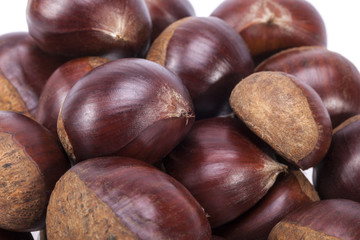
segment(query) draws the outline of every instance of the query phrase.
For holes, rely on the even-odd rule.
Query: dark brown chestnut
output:
[[[237,116],[253,131],[266,142],[275,149],[277,153],[290,163],[304,170],[314,166],[322,160],[326,153],[330,145],[332,136],[332,127],[329,115],[324,105],[319,96],[311,87],[294,76],[281,72],[264,72],[266,71],[253,74],[242,80],[234,89],[231,94],[230,100],[230,104]]]
[[[180,240],[211,240],[211,229],[205,213],[199,204],[185,187],[173,178],[145,162],[125,157],[105,157],[101,158],[86,160],[74,166],[58,181],[49,201],[46,223],[48,239],[152,239],[163,240],[167,239]]]
[[[268,240],[280,240],[284,239],[289,240],[307,239],[316,240],[340,240],[344,239],[349,240],[356,240],[360,239],[360,203],[349,200],[341,199],[333,199],[331,200],[323,200],[306,205],[294,211],[289,214],[273,228],[269,236]]]
[[[74,163],[90,158],[110,155],[127,156],[153,163],[160,161],[177,145],[190,129],[194,121],[193,106],[188,91],[177,76],[159,64],[143,59],[119,59],[102,65],[94,69],[77,82],[68,93],[61,108],[57,125],[59,138],[68,154]]]
[[[57,67],[69,60],[68,58],[53,56],[43,52],[40,48],[38,48],[32,38],[26,32],[18,32],[14,33],[10,33],[0,36],[0,110],[5,110],[12,111],[24,114],[28,116],[34,117],[38,103],[39,97],[45,84],[49,77]]]
[[[316,47],[299,47],[286,50],[272,56],[264,61],[257,67],[255,71],[282,71],[294,75],[312,87],[318,93],[330,115],[333,127],[335,127],[350,117],[360,113],[360,75],[358,69],[348,59],[337,53],[322,47]]]
[[[145,0],[152,20],[152,34],[151,38],[153,42],[167,26],[176,21],[182,18],[190,16],[195,16],[195,12],[193,7],[189,0]]]
[[[231,25],[243,38],[249,47],[255,62],[259,62],[270,55],[285,49],[300,46],[327,46],[327,41],[326,30],[323,19],[315,8],[308,1],[302,0],[294,0],[292,1],[286,0],[225,0],[212,12],[211,16],[219,17]]]
[[[226,22],[214,17],[188,17],[175,22],[165,29],[159,37],[154,42],[150,48],[147,58],[164,66],[179,75],[184,84],[188,89],[193,100],[195,110],[196,118],[199,119],[218,116],[223,114],[225,115],[232,112],[229,106],[228,101],[232,88],[244,77],[253,73],[253,63],[248,49],[245,43],[242,39]]]
[[[75,83],[81,78],[94,68],[103,64],[109,61],[108,59],[101,57],[84,57],[82,58],[77,58],[69,61],[59,67],[54,72],[49,78],[45,85],[43,90],[40,96],[36,114],[36,121],[37,121],[48,129],[57,137],[57,121],[58,115],[60,111],[61,106],[67,94]]]
[[[253,134],[239,119],[233,118],[210,118],[197,121],[183,141],[174,149],[164,161],[165,171],[183,184],[193,195],[203,207],[209,216],[209,220],[212,227],[216,227],[224,224],[239,216],[253,206],[262,198],[274,183],[279,173],[286,171],[286,166],[279,163],[274,160],[274,155],[268,146]]]
[[[144,0],[89,0],[85,1],[79,0],[63,1],[41,0],[29,0],[27,8],[27,20],[29,32],[41,49],[49,53],[74,57],[94,55],[112,54],[121,57],[144,56],[149,46],[151,34],[151,19]]]
[[[330,148],[324,159],[314,168],[313,175],[313,182],[322,199],[343,198],[360,202],[360,167],[358,154],[360,154],[360,115],[356,115],[334,129],[334,132]]]
[[[44,227],[46,209],[50,194],[55,185],[56,181],[69,169],[70,165],[65,153],[58,142],[51,133],[35,121],[23,115],[14,112],[0,111],[0,150],[1,154],[0,163],[0,205],[1,209],[0,220],[0,227],[7,230],[18,231],[33,231],[38,230]]]
[[[0,240],[35,240],[30,232],[17,232],[9,231],[1,229],[0,230]]]
[[[320,200],[318,194],[312,185],[300,170],[296,171],[291,171],[287,174],[280,175],[274,185],[270,189],[268,193],[253,207],[248,211],[233,221],[215,230],[216,233],[228,240],[235,240],[239,239],[246,240],[250,240],[267,239],[268,236],[273,227],[289,213],[306,204]]]

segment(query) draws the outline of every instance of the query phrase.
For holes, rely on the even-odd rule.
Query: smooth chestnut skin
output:
[[[277,72],[266,71],[254,73],[242,80],[233,90],[230,97],[230,104],[236,115],[256,134],[266,142],[283,158],[291,165],[296,166],[304,170],[313,167],[319,163],[325,155],[329,148],[332,136],[332,127],[330,117],[319,95],[308,85],[294,76],[283,72]]]
[[[144,56],[149,46],[151,34],[151,19],[144,0],[67,0],[60,1],[44,0],[29,0],[27,8],[27,21],[29,33],[33,37],[40,48],[49,53],[73,57],[111,54],[120,57],[139,57]]]
[[[36,121],[37,121],[48,129],[57,137],[57,120],[60,110],[62,104],[67,94],[76,82],[90,71],[95,68],[109,61],[108,59],[101,57],[84,57],[82,58],[77,58],[69,61],[57,68],[54,72],[49,78],[45,85],[43,90],[40,96],[36,114]]]
[[[0,240],[35,240],[30,232],[17,232],[9,231],[1,229],[0,230]]]
[[[319,95],[329,113],[334,128],[347,119],[355,115],[360,113],[360,73],[353,63],[338,53],[330,51],[322,47],[310,46],[312,47],[299,47],[286,50],[272,56],[264,61],[256,67],[255,71],[282,71],[294,75],[312,87]]]
[[[41,50],[35,43],[28,33],[22,32],[17,32],[15,33],[10,33],[0,36],[0,110],[5,110],[17,112],[34,117],[36,113],[36,110],[41,92],[46,82],[55,69],[70,59],[67,58],[49,55]]]
[[[349,200],[341,199],[333,199],[329,200],[323,200],[306,205],[294,211],[289,214],[273,228],[269,236],[268,240],[278,240],[282,239],[293,240],[303,239],[322,240],[324,239],[329,240],[355,240],[360,239],[360,203]]]
[[[0,205],[1,209],[0,220],[0,227],[7,230],[18,231],[34,231],[42,229],[45,223],[45,217],[46,209],[50,194],[55,185],[56,181],[69,169],[70,165],[65,153],[58,142],[49,131],[33,120],[23,115],[14,112],[0,111],[0,150],[1,154],[0,163]]]
[[[167,69],[156,63],[143,59],[118,59],[104,64],[94,69],[76,83],[71,89],[65,99],[60,112],[57,125],[59,138],[73,163],[94,157],[114,155],[131,157],[153,163],[159,162],[177,145],[190,129],[195,119],[191,99],[187,90],[178,77]]]
[[[211,240],[211,229],[205,213],[199,204],[185,187],[168,175],[143,161],[122,157],[106,157],[104,158],[92,159],[84,161],[71,168],[58,182],[53,192],[48,206],[46,223],[47,229],[47,235],[49,239],[138,239],[147,239],[202,240]]]
[[[326,29],[323,20],[318,12],[308,1],[302,0],[225,0],[212,12],[211,16],[219,17],[231,25],[242,37],[247,44],[254,59],[257,63],[268,56],[285,49],[300,46],[326,46],[327,42]]]
[[[164,29],[172,23],[182,18],[190,16],[195,16],[195,12],[193,7],[189,0],[185,0],[144,0],[149,10],[150,15],[152,20],[152,29],[151,42],[153,42],[160,34]]]
[[[209,216],[210,223],[213,228],[224,224],[239,216],[252,207],[262,198],[274,183],[279,173],[286,171],[286,166],[275,161],[273,152],[258,138],[247,129],[245,125],[235,118],[213,118],[196,121],[191,130],[185,138],[169,155],[164,161],[165,171],[183,184],[193,195],[197,199]]]
[[[248,49],[245,43],[242,39],[230,26],[220,19],[213,17],[188,17],[175,22],[165,29],[152,45],[148,53],[147,58],[164,66],[178,75],[188,89],[193,100],[195,109],[196,119],[202,119],[232,113],[228,101],[232,88],[243,78],[253,72],[253,63]]]
[[[275,183],[268,192],[257,204],[244,214],[233,221],[224,225],[219,228],[214,230],[214,232],[228,240],[233,239],[251,240],[266,239],[273,227],[289,213],[306,204],[320,200],[317,192],[301,171],[290,171],[289,173],[280,175]]]
[[[331,146],[326,156],[314,169],[313,174],[313,182],[322,199],[343,198],[360,202],[360,185],[359,181],[360,177],[360,168],[358,154],[360,154],[360,115],[356,115],[346,121],[334,130]]]

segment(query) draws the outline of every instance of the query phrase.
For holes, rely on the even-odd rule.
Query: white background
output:
[[[360,69],[360,26],[360,13],[359,15],[360,5],[359,1],[353,0],[343,0],[339,1],[331,0],[308,0],[317,9],[324,20],[326,26],[328,39],[328,49],[339,53],[354,63],[357,68]],[[6,33],[20,31],[27,31],[26,14],[26,10],[27,0],[16,0],[8,1],[2,0],[0,3],[0,35]],[[223,1],[221,0],[189,0],[193,5],[196,12],[197,16],[209,16],[214,9]],[[311,179],[311,170],[306,172],[306,175]]]

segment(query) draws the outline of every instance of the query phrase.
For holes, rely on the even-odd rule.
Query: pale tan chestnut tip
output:
[[[230,104],[236,115],[256,134],[271,146],[280,155],[290,162],[304,169],[308,168],[308,166],[302,166],[302,161],[319,149],[319,141],[322,140],[325,127],[316,118],[314,110],[319,102],[313,101],[310,96],[314,91],[309,94],[296,80],[294,76],[280,72],[259,72],[251,75],[241,81],[233,90],[230,97]],[[321,104],[320,108],[327,109]]]

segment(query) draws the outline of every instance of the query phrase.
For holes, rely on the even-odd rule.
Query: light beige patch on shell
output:
[[[275,72],[260,72],[251,75],[240,82],[233,90],[230,99],[230,104],[236,115],[244,121],[248,127],[277,151],[281,155],[287,159],[296,163],[310,154],[316,147],[319,136],[319,130],[308,101],[302,90],[293,81],[288,75]]]
[[[186,17],[173,23],[164,30],[155,40],[151,46],[146,57],[146,59],[157,63],[163,66],[165,66],[166,62],[167,49],[170,41],[176,29],[187,21],[193,17]]]
[[[309,181],[306,177],[300,170],[295,170],[297,171],[292,171],[298,182],[301,189],[311,201],[319,201],[320,199],[318,194],[314,187]]]
[[[293,240],[297,239],[306,240],[339,240],[341,239],[333,236],[330,236],[324,233],[320,232],[314,230],[309,227],[306,227],[291,223],[283,221],[279,223],[274,227],[269,235],[268,240]]]
[[[95,193],[86,186],[84,182],[80,179],[76,173],[70,170],[58,181],[50,199],[48,208],[46,221],[47,231],[47,235],[49,239],[61,239],[84,240],[100,240],[105,239],[112,240],[119,239],[130,240],[137,239],[131,231],[126,228],[109,206],[99,199]]]
[[[69,158],[72,163],[76,163],[76,158],[73,149],[72,145],[68,137],[68,135],[65,129],[64,124],[62,117],[62,106],[61,108],[58,116],[57,123],[57,131],[59,139],[63,147]]]
[[[46,210],[47,200],[45,183],[42,175],[38,167],[28,155],[20,144],[15,141],[10,133],[0,132],[0,206],[1,210],[0,219],[0,227],[4,229],[16,230],[27,229],[31,228],[43,217]]]
[[[0,72],[0,110],[10,111],[19,113],[25,115],[29,117],[32,117],[28,110],[26,105],[22,99],[18,92],[15,88],[4,75]]]

